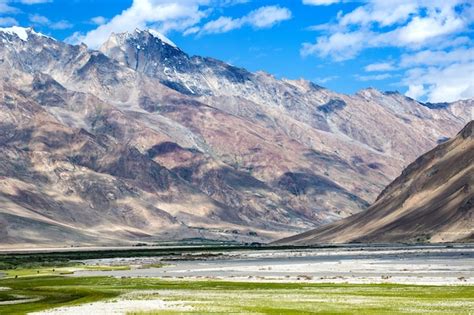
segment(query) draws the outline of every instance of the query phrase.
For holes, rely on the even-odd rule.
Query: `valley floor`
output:
[[[452,246],[392,246],[382,247],[364,246],[297,249],[269,250],[255,250],[211,252],[197,252],[190,254],[183,253],[179,256],[120,258],[84,260],[89,265],[149,265],[155,263],[165,262],[166,266],[162,268],[133,268],[126,270],[84,270],[76,272],[76,276],[152,277],[220,280],[237,281],[305,282],[314,283],[390,283],[424,285],[439,285],[474,284],[474,247],[466,245]]]
[[[4,289],[0,297],[0,314],[18,314],[32,312],[39,314],[214,314],[312,314],[316,313],[361,314],[427,313],[448,314],[468,314],[474,307],[474,286],[421,286],[390,284],[329,284],[230,282],[223,281],[185,280],[181,281],[157,279],[124,279],[97,277],[72,278],[60,277],[42,277],[37,279],[4,280],[0,282]],[[17,299],[18,304],[4,302],[10,297]]]
[[[455,314],[470,314],[474,308],[474,247],[467,245],[449,246],[416,246],[364,247],[356,246],[331,248],[236,250],[205,250],[148,256],[137,250],[126,257],[111,256],[77,260],[57,260],[56,265],[42,256],[28,256],[28,262],[19,262],[17,268],[5,269],[0,280],[0,314],[194,314],[312,314],[316,313],[359,314],[414,314],[418,313]],[[21,261],[21,256],[9,257],[0,255],[0,262]],[[41,261],[48,266],[33,265],[34,257]]]

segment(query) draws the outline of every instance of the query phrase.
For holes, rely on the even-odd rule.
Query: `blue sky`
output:
[[[253,71],[263,70],[276,76],[293,79],[304,78],[339,92],[352,93],[369,86],[384,90],[397,90],[421,101],[443,102],[474,97],[474,53],[473,36],[474,8],[471,1],[463,0],[371,0],[359,1],[337,0],[288,0],[284,1],[258,0],[95,0],[0,0],[0,26],[7,27],[13,25],[32,26],[38,31],[71,43],[84,42],[94,49],[113,32],[131,31],[137,28],[152,28],[165,34],[183,50],[191,54],[210,56]]]

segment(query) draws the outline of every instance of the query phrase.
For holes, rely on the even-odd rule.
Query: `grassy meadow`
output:
[[[199,252],[203,249],[139,249],[132,251],[73,252],[66,253],[10,254],[0,255],[0,314],[24,314],[61,307],[71,307],[103,302],[111,308],[125,301],[134,307],[126,312],[130,315],[180,314],[474,314],[474,286],[432,286],[389,284],[318,284],[301,281],[291,283],[239,282],[204,279],[137,278],[89,277],[71,277],[74,272],[80,270],[126,270],[132,267],[125,265],[114,266],[86,265],[80,260],[119,257],[146,257],[170,255],[187,258],[188,253]],[[166,307],[142,311],[134,306],[137,301],[153,305],[166,305]],[[142,265],[138,268],[160,268],[162,264]],[[223,250],[240,250],[239,246]],[[224,249],[217,248],[217,253]],[[90,313],[99,314],[98,310]]]
[[[146,300],[160,299],[187,307],[187,311],[169,309],[150,312],[131,311],[130,314],[227,314],[231,313],[240,314],[396,314],[469,314],[474,308],[474,286],[422,286],[387,284],[358,285],[352,284],[267,283],[247,282],[232,282],[201,280],[174,280],[143,278],[77,277],[37,275],[27,275],[0,279],[0,314],[25,314],[29,312],[44,310],[61,306],[68,306],[105,300],[113,303],[118,299],[123,299],[127,294],[135,292],[133,299]],[[6,304],[22,298],[27,302],[16,304]]]

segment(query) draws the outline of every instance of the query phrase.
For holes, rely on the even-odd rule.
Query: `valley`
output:
[[[473,315],[474,301],[474,2],[466,0],[370,0],[358,1],[336,0],[138,0],[116,1],[0,0],[0,315],[212,315],[419,314]]]
[[[0,313],[12,313],[39,312],[34,314],[76,314],[104,312],[111,314],[207,314],[231,311],[252,314],[292,314],[310,312],[365,313],[449,313],[468,314],[473,305],[474,247],[467,244],[448,245],[387,245],[383,246],[355,245],[296,248],[242,248],[222,247],[205,248],[130,249],[124,258],[119,249],[104,251],[76,251],[44,253],[13,253],[0,255],[0,262],[27,254],[29,264],[51,258],[45,267],[18,264],[18,269],[5,270],[0,282]],[[58,258],[67,259],[59,263]]]

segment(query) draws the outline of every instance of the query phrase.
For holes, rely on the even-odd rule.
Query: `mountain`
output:
[[[112,35],[99,51],[90,50],[84,45],[70,45],[27,29],[17,27],[0,30],[0,243],[13,245],[96,244],[116,244],[170,240],[205,239],[247,242],[270,241],[316,227],[364,210],[380,192],[412,159],[453,135],[468,122],[473,99],[446,104],[423,104],[396,93],[366,89],[354,95],[338,94],[307,81],[279,79],[262,72],[253,73],[214,59],[188,55],[161,34],[140,30]]]
[[[361,243],[376,242],[380,243],[403,242],[439,242],[474,241],[474,121],[470,121],[456,137],[438,146],[434,149],[423,155],[405,169],[400,176],[384,189],[372,206],[367,210],[336,222],[308,232],[281,240],[276,243],[287,244],[310,245],[320,243],[342,243],[357,242]]]

